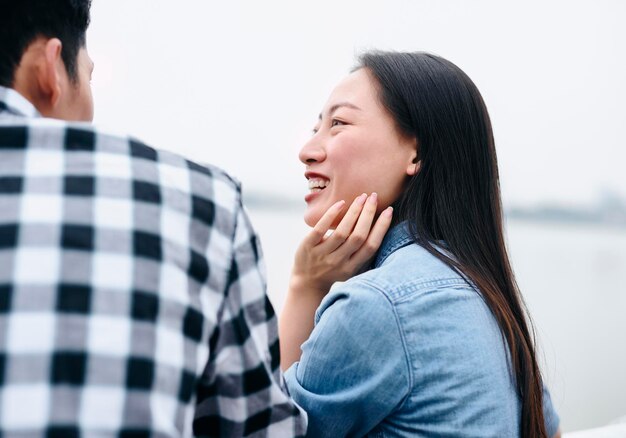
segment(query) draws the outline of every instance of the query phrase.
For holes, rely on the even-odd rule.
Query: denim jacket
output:
[[[316,312],[314,329],[310,337],[302,346],[302,359],[287,370],[285,378],[292,397],[309,415],[309,436],[337,437],[348,436],[397,437],[519,437],[521,407],[509,365],[507,349],[496,321],[480,294],[455,272],[412,240],[405,224],[399,224],[388,233],[380,249],[372,269],[343,283],[335,284]],[[558,430],[559,419],[553,407],[548,391],[544,388],[544,411],[549,437]]]

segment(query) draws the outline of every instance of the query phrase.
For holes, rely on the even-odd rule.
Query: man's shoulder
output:
[[[128,145],[129,152],[133,158],[146,160],[155,162],[162,166],[166,166],[172,169],[179,169],[191,173],[194,178],[203,178],[209,180],[216,190],[218,184],[221,189],[239,193],[241,189],[241,184],[237,179],[221,168],[211,163],[202,163],[183,156],[172,151],[156,148],[132,136],[124,138]]]
[[[174,152],[152,146],[131,135],[87,123],[73,122],[44,118],[13,118],[6,120],[0,120],[0,149],[22,149],[30,148],[54,150],[63,150],[73,152],[93,153],[97,156],[108,157],[112,155],[125,156],[133,162],[139,163],[144,169],[153,166],[157,167],[164,176],[173,176],[172,180],[178,179],[175,175],[190,174],[192,190],[196,185],[198,191],[205,192],[207,184],[213,187],[212,192],[216,190],[231,192],[240,197],[240,184],[238,180],[219,167],[211,164],[194,161]]]

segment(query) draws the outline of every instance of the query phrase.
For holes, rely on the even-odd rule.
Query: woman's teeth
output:
[[[309,189],[312,190],[318,191],[323,189],[328,186],[330,182],[326,180],[320,179],[309,179],[308,181]]]

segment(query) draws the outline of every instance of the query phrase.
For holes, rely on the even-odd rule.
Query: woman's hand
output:
[[[285,370],[300,358],[301,352],[300,346],[309,338],[314,326],[314,313],[334,282],[348,279],[363,269],[376,253],[391,223],[392,213],[391,206],[383,211],[374,224],[377,206],[377,195],[374,193],[368,197],[365,193],[358,197],[352,204],[332,234],[328,235],[329,230],[343,209],[346,202],[341,201],[335,204],[328,210],[301,244],[296,253],[294,265],[287,295],[279,322],[279,330],[281,361],[281,368]]]
[[[373,224],[377,207],[377,193],[373,193],[368,197],[365,193],[356,198],[335,230],[330,235],[326,234],[344,207],[345,201],[339,201],[328,210],[301,244],[296,252],[290,285],[294,293],[303,293],[312,292],[325,295],[334,282],[346,280],[358,273],[367,265],[378,249],[391,223],[392,213],[391,206],[382,212],[375,224]]]

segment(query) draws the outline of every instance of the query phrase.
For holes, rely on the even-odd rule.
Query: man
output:
[[[279,370],[279,353],[275,313],[266,297],[261,250],[242,206],[239,185],[216,167],[204,167],[167,152],[158,151],[136,141],[98,131],[85,122],[92,120],[93,106],[89,81],[93,66],[86,49],[85,34],[90,18],[90,0],[0,0],[0,437],[60,436],[65,437],[90,436],[303,436],[306,416],[284,391]]]

